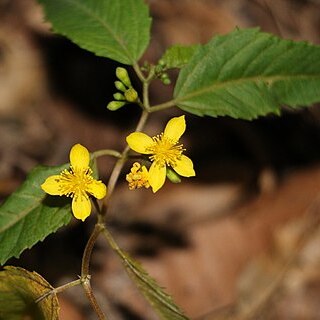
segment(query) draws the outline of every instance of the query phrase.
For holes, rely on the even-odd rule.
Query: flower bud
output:
[[[124,106],[127,103],[124,101],[112,101],[108,103],[107,108],[108,109],[111,111],[115,111]]]
[[[170,85],[171,84],[171,80],[168,78],[164,78],[163,80],[162,78],[162,83],[165,85]]]
[[[138,94],[136,90],[132,87],[127,90],[126,90],[124,94],[126,101],[131,102],[136,102],[138,98]]]
[[[160,79],[163,83],[163,84],[167,85],[171,84],[171,81],[167,73],[163,73],[160,78]]]
[[[123,100],[121,101],[125,100],[125,96],[121,93],[117,92],[118,93],[114,93],[113,96],[115,100]]]
[[[128,87],[131,87],[131,82],[128,73],[126,69],[121,67],[117,67],[116,70],[116,75],[119,80],[125,85]]]
[[[116,88],[120,91],[125,92],[127,89],[124,84],[120,81],[115,81],[114,83]]]
[[[162,68],[163,67],[167,64],[166,63],[164,59],[160,59],[158,62],[158,66],[159,64]]]
[[[167,168],[166,173],[167,178],[173,183],[180,183],[181,181],[180,177],[176,172],[169,168]]]

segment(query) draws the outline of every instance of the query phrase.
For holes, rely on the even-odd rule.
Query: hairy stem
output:
[[[81,274],[81,278],[83,278],[89,275],[89,267],[92,251],[95,243],[100,233],[104,228],[103,224],[97,223],[94,228],[88,241],[85,248],[82,259]]]
[[[81,283],[87,297],[92,307],[97,315],[99,320],[107,320],[107,318],[101,309],[93,293],[90,282],[90,276],[88,276],[82,279],[84,280]]]
[[[90,303],[97,315],[99,320],[105,320],[107,319],[97,301],[93,293],[90,282],[89,267],[93,248],[96,241],[99,235],[104,228],[102,224],[98,222],[95,226],[87,243],[84,251],[82,259],[81,274],[81,284]]]
[[[49,296],[56,294],[57,294],[66,290],[74,286],[78,285],[82,283],[82,279],[80,277],[79,279],[75,280],[58,287],[51,290],[42,295],[34,301],[36,302],[34,303],[38,303]]]
[[[116,251],[116,252],[120,252],[121,251],[118,245],[111,234],[108,230],[107,228],[104,228],[103,232],[102,230],[102,235],[105,237],[112,249]]]

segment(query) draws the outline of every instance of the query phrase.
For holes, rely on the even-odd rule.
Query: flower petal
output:
[[[164,184],[166,176],[166,166],[164,165],[161,166],[156,164],[157,163],[153,162],[149,170],[149,183],[154,193],[158,191]]]
[[[195,176],[195,172],[193,168],[193,164],[192,160],[188,157],[184,155],[182,155],[180,160],[177,160],[175,166],[173,166],[173,168],[178,174],[182,176],[187,177]]]
[[[71,167],[75,170],[81,170],[86,169],[89,167],[90,155],[88,149],[83,146],[80,144],[76,144],[71,148],[70,153],[70,163]]]
[[[146,154],[150,154],[150,152],[146,151],[148,147],[152,146],[154,143],[153,139],[149,136],[148,135],[141,132],[136,132],[132,133],[126,137],[126,140],[130,148],[135,151],[139,153]]]
[[[186,127],[185,116],[183,115],[184,116],[176,117],[172,118],[167,124],[164,131],[164,136],[176,142],[178,141],[185,131]]]
[[[42,189],[47,193],[51,195],[58,195],[60,196],[64,194],[61,191],[61,187],[60,180],[61,176],[59,175],[51,175],[53,176],[49,176],[41,186]]]
[[[106,196],[107,190],[106,186],[102,181],[92,180],[92,182],[87,185],[86,190],[88,193],[92,194],[95,198],[100,199],[104,198]]]
[[[74,217],[83,221],[90,215],[91,211],[91,203],[89,197],[82,195],[77,195],[73,197],[72,204],[72,210]]]

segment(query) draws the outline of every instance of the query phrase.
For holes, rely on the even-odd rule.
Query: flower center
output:
[[[59,181],[60,185],[60,189],[61,193],[67,196],[73,197],[84,196],[88,198],[86,191],[88,185],[92,182],[93,178],[91,175],[93,171],[89,168],[80,170],[76,170],[72,167],[68,170],[66,169],[61,172],[60,176],[61,176]]]
[[[171,166],[175,166],[176,162],[180,159],[183,151],[185,151],[182,144],[178,144],[179,142],[171,139],[163,135],[163,133],[152,138],[154,142],[154,144],[146,149],[153,155],[148,158],[152,161],[155,161],[157,165],[162,166],[166,165]]]

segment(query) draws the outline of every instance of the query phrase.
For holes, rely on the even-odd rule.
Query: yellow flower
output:
[[[148,182],[149,176],[148,171],[146,167],[137,162],[135,162],[132,167],[129,174],[126,175],[126,179],[129,184],[129,189],[132,190],[134,189],[143,187],[148,188],[150,187],[149,180]]]
[[[172,118],[167,124],[163,133],[159,135],[152,137],[140,132],[135,132],[127,136],[126,140],[130,148],[138,153],[151,155],[148,157],[152,162],[149,172],[149,182],[154,192],[158,191],[164,184],[166,176],[166,166],[170,166],[181,176],[188,177],[195,176],[192,160],[183,154],[183,145],[179,143],[179,140],[186,128],[185,117],[183,116]]]
[[[95,180],[92,176],[92,171],[89,166],[90,157],[89,152],[85,147],[79,144],[75,144],[70,151],[70,170],[65,169],[58,175],[49,176],[41,186],[44,191],[50,195],[69,196],[72,198],[72,211],[75,217],[83,221],[91,214],[91,203],[89,197],[91,195],[98,199],[101,199],[105,197],[107,190],[106,186],[100,181]]]

